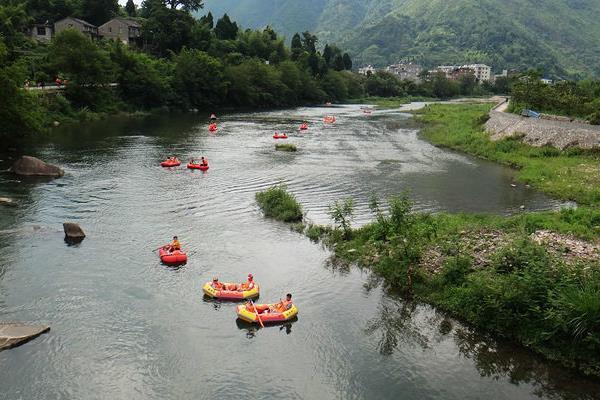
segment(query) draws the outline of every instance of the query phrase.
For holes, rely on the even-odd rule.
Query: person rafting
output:
[[[193,158],[189,160],[191,161],[188,163],[192,164],[195,164],[195,160]]]
[[[205,157],[201,157],[200,164],[200,165],[204,166],[208,166],[208,161]]]
[[[219,282],[218,278],[216,277],[214,277],[212,281],[211,286],[215,289],[219,290],[223,289],[223,284]]]
[[[165,246],[165,249],[170,252],[176,251],[177,250],[181,250],[181,246],[177,236],[175,236],[174,235],[173,240],[170,244]]]
[[[274,307],[268,311],[270,312],[278,312],[282,313],[292,308],[293,303],[292,302],[292,294],[288,293],[285,300],[281,301],[273,306]]]
[[[210,121],[213,123],[215,123],[217,119],[216,115],[213,113],[211,113],[210,117]]]
[[[247,278],[247,282],[241,283],[238,289],[240,291],[245,291],[250,290],[254,288],[253,275],[250,273]]]

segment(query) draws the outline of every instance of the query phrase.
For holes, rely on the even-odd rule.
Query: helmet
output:
[[[253,276],[250,272],[248,275],[248,279],[251,280],[253,280]]]
[[[218,280],[218,278],[217,277],[213,277],[212,281],[213,279],[213,282],[217,282]]]

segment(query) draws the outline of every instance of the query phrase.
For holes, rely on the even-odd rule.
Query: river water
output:
[[[560,204],[520,184],[512,188],[514,173],[509,169],[432,146],[420,139],[410,116],[394,111],[380,111],[365,116],[358,106],[223,115],[217,136],[207,134],[205,116],[173,115],[111,120],[59,130],[49,143],[33,150],[34,154],[67,170],[64,178],[48,182],[18,180],[6,173],[0,174],[0,195],[18,200],[18,208],[0,208],[0,319],[50,324],[53,330],[21,347],[0,352],[0,399],[201,399],[242,397],[268,399],[458,399],[596,398],[600,385],[544,361],[515,346],[495,340],[465,326],[426,305],[408,303],[387,292],[365,271],[332,263],[329,252],[281,223],[263,218],[254,201],[254,193],[277,183],[285,183],[303,205],[310,221],[328,224],[327,207],[334,200],[353,197],[357,204],[356,225],[370,220],[367,205],[371,192],[386,196],[409,190],[417,209],[504,213],[557,208]],[[300,310],[297,322],[259,329],[236,321],[234,304],[205,301],[201,291],[202,284],[217,274],[224,281],[242,280],[251,271],[261,286],[261,301],[273,302],[291,291]],[[154,249],[167,241],[176,233],[191,257],[187,265],[177,269],[160,265]],[[172,153],[183,159],[205,155],[212,163],[209,172],[159,168],[159,161]],[[77,221],[88,235],[80,245],[68,246],[63,240],[63,221]],[[275,152],[272,134],[276,131],[288,131],[298,153]],[[338,123],[325,126],[321,121],[324,114],[336,114]],[[302,120],[309,121],[310,131],[301,134],[295,130]]]

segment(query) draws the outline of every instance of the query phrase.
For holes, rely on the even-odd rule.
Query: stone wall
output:
[[[490,135],[492,140],[499,140],[507,137],[516,136],[522,138],[522,141],[533,146],[540,147],[547,145],[561,149],[572,147],[589,148],[600,148],[600,126],[581,123],[532,118],[525,117],[500,111],[496,108],[490,112],[490,118],[485,124],[485,129]]]

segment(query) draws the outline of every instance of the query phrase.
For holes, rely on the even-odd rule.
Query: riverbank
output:
[[[436,306],[477,327],[514,341],[550,359],[588,375],[600,377],[600,216],[600,193],[597,185],[599,162],[595,153],[573,150],[562,152],[556,149],[533,148],[511,138],[492,143],[482,129],[491,105],[431,105],[418,112],[417,119],[424,124],[422,135],[434,144],[459,150],[518,168],[518,179],[561,198],[574,200],[585,206],[552,212],[525,213],[509,216],[441,213],[433,215],[412,212],[412,205],[407,196],[392,198],[386,205],[374,197],[371,203],[374,222],[357,229],[350,227],[353,211],[351,200],[329,206],[334,227],[312,225],[292,227],[316,241],[321,241],[333,252],[332,262],[336,264],[354,264],[369,269],[382,278],[386,286],[405,295]]]

